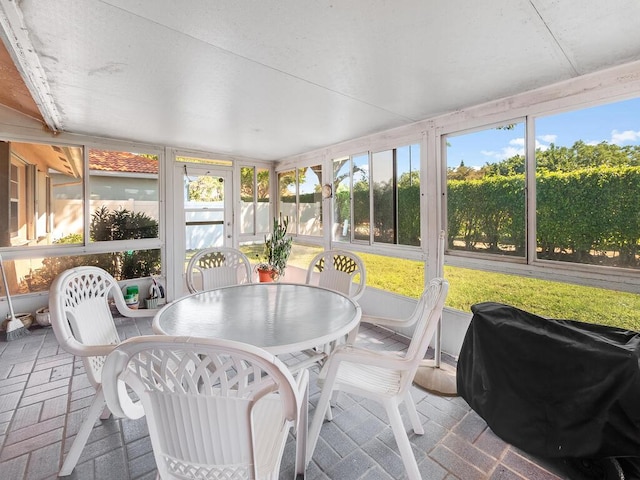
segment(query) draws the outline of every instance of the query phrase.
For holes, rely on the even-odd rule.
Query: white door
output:
[[[220,246],[234,246],[233,214],[232,169],[216,166],[208,165],[176,163],[176,169],[174,173],[174,189],[176,202],[181,197],[182,208],[175,208],[175,231],[173,235],[175,248],[175,256],[176,264],[181,268],[182,288],[182,294],[186,294],[185,267],[190,257],[199,249]]]

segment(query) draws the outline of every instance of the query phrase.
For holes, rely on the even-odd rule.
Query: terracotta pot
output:
[[[258,269],[259,281],[262,283],[270,282],[274,282],[275,278],[275,272],[274,272],[270,270],[264,270]]]

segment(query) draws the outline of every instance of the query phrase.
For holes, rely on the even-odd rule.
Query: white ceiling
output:
[[[454,111],[630,61],[640,60],[640,3],[636,0],[507,0],[352,0],[331,2],[319,0],[0,0],[0,22],[5,32],[2,36],[50,126],[58,130],[273,160]]]

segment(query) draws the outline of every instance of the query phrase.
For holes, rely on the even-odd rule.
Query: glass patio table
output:
[[[258,283],[231,286],[187,295],[163,307],[153,318],[153,329],[155,333],[176,336],[188,336],[234,340],[258,346],[275,355],[298,352],[330,343],[347,334],[359,324],[362,310],[357,303],[341,293],[311,285],[283,283]]]

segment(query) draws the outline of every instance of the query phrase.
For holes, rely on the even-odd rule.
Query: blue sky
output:
[[[551,142],[559,146],[571,146],[578,140],[596,144],[604,141],[621,145],[640,145],[640,98],[563,113],[536,119],[536,147],[546,150]],[[520,123],[512,130],[503,130],[491,129],[464,135],[448,137],[447,162],[448,167],[457,167],[462,159],[467,167],[480,167],[488,163],[493,163],[517,154],[524,154],[524,124]]]

